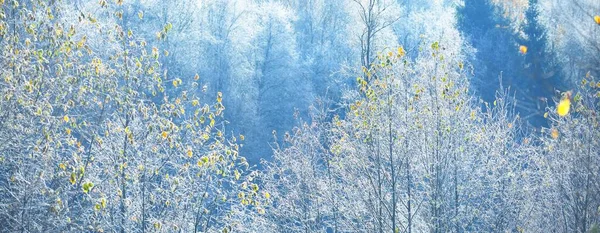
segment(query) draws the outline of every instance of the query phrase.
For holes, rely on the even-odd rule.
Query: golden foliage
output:
[[[519,52],[524,55],[527,53],[528,49],[528,47],[523,45],[522,44],[519,48]]]
[[[569,114],[571,103],[569,97],[564,97],[559,103],[557,106],[557,112],[559,116],[563,117]]]

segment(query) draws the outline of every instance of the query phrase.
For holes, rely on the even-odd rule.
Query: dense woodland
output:
[[[600,1],[592,0],[95,0],[0,0],[0,232],[491,232],[600,232]]]

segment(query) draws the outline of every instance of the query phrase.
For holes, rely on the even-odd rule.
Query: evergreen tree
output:
[[[547,49],[548,44],[546,30],[539,22],[538,0],[530,0],[528,9],[525,15],[526,21],[521,30],[524,35],[520,37],[516,36],[519,44],[528,47],[527,52],[521,62],[522,63],[518,75],[521,79],[520,90],[524,93],[517,93],[517,98],[522,104],[518,105],[523,116],[534,126],[547,126],[547,123],[543,116],[547,101],[551,100],[554,95],[554,89],[562,87],[563,83],[560,73],[560,68],[554,58],[554,54]]]
[[[475,90],[482,99],[487,102],[492,102],[495,98],[494,93],[500,89],[509,87],[518,95],[524,94],[521,78],[518,77],[518,72],[522,59],[519,53],[519,47],[514,39],[514,34],[511,30],[510,23],[507,19],[497,14],[497,9],[490,1],[472,0],[465,0],[464,6],[458,9],[458,26],[466,40],[473,49],[473,56],[470,57],[471,68],[473,77],[471,83]]]

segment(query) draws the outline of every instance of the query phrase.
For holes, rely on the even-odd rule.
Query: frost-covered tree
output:
[[[549,128],[545,128],[540,138],[541,143],[540,172],[542,176],[540,183],[536,188],[538,194],[532,202],[538,202],[536,221],[531,222],[531,229],[545,229],[553,231],[588,232],[600,224],[600,214],[598,210],[600,203],[600,179],[598,175],[600,171],[598,149],[598,129],[599,125],[597,115],[600,108],[597,78],[591,75],[583,77],[581,84],[571,96],[566,92],[562,98],[572,98],[571,113],[564,117],[557,114],[555,108],[549,108],[547,115],[551,123]]]
[[[293,116],[296,108],[306,108],[308,100],[312,98],[311,83],[306,77],[298,75],[298,55],[296,51],[297,44],[293,32],[290,9],[280,3],[274,2],[268,2],[260,4],[257,26],[257,35],[254,39],[255,49],[253,53],[253,63],[255,71],[250,84],[255,88],[253,99],[256,103],[257,118],[255,122],[256,126],[252,135],[255,139],[254,152],[260,155],[268,154],[270,150],[268,142],[273,140],[273,132],[282,132],[291,129]]]
[[[2,12],[12,12],[9,18],[0,18],[0,24],[8,30],[2,34],[2,99],[0,103],[3,121],[0,167],[2,171],[0,187],[0,222],[6,231],[40,232],[83,231],[143,232],[148,231],[216,231],[233,227],[228,219],[235,214],[233,206],[254,206],[257,187],[248,175],[248,164],[239,154],[238,139],[224,132],[222,94],[217,94],[214,104],[200,104],[202,84],[197,80],[190,80],[184,85],[181,79],[165,76],[159,60],[161,51],[136,35],[130,26],[135,19],[125,18],[124,12],[131,7],[128,3],[100,1],[76,6],[61,2],[2,2]],[[166,92],[166,86],[179,90],[175,96]],[[167,33],[173,28],[167,23],[160,33]],[[234,199],[240,193],[249,196],[247,200]]]
[[[541,22],[545,25],[548,30],[548,35],[550,47],[556,52],[563,70],[564,77],[573,83],[576,83],[589,71],[597,77],[600,72],[597,67],[600,62],[597,55],[599,52],[598,32],[600,28],[593,16],[599,15],[600,5],[597,1],[587,0],[567,1],[546,0],[544,1],[539,1]]]
[[[360,48],[360,64],[366,68],[370,68],[373,64],[376,58],[377,52],[381,51],[387,46],[392,47],[396,47],[393,43],[393,35],[391,27],[400,18],[401,10],[397,2],[389,0],[350,0],[348,6],[351,18],[358,23],[350,25],[349,30],[353,32],[353,45]]]
[[[489,110],[482,110],[469,98],[467,77],[459,59],[444,54],[445,48],[434,42],[414,61],[408,60],[402,48],[377,58],[377,66],[366,71],[367,81],[359,77],[357,90],[348,93],[345,118],[335,117],[329,122],[326,117],[318,117],[287,134],[285,142],[275,150],[274,161],[267,164],[263,178],[264,187],[273,196],[264,216],[256,218],[267,225],[278,226],[280,231],[313,231],[317,230],[354,231],[444,232],[485,231],[492,229],[516,230],[526,207],[522,188],[529,184],[523,166],[528,161],[525,155],[530,152],[530,144],[514,147],[518,132],[518,123],[509,111],[510,106],[500,98]]]
[[[351,23],[351,19],[346,7],[344,1],[334,1],[312,0],[310,1],[289,1],[290,8],[295,11],[294,30],[296,34],[297,47],[299,58],[301,62],[300,70],[298,75],[303,76],[312,83],[312,88],[315,96],[320,96],[328,99],[339,100],[344,86],[349,83],[349,78],[341,71],[348,66],[353,66],[358,63],[359,59],[354,56],[354,48],[350,46],[350,38],[352,37],[347,29]]]

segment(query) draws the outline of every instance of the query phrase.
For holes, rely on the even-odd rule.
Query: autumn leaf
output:
[[[76,182],[76,177],[75,173],[71,173],[70,178],[69,180],[72,185],[74,185]]]
[[[528,47],[523,45],[522,44],[519,48],[519,52],[524,55],[527,53],[528,49]]]
[[[399,47],[397,51],[398,54],[396,54],[400,57],[404,56],[406,53],[403,47]]]
[[[552,128],[551,132],[551,136],[553,139],[557,139],[559,136],[559,132],[556,128]]]
[[[88,182],[83,183],[82,189],[84,193],[88,193],[94,186],[95,185],[91,182],[87,181]]]
[[[186,153],[189,158],[191,158],[193,156],[193,152],[191,148],[189,146]]]
[[[557,112],[559,116],[563,117],[569,114],[571,102],[570,99],[570,92],[567,92],[557,106]]]
[[[83,36],[82,39],[77,42],[77,48],[80,49],[85,45],[87,37],[85,36]]]

